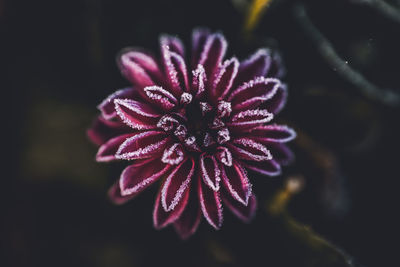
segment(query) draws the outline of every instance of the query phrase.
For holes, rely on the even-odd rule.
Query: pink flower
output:
[[[196,231],[202,216],[217,230],[223,225],[223,205],[247,223],[254,216],[257,204],[246,169],[270,176],[280,175],[281,167],[291,161],[292,153],[284,143],[295,138],[295,132],[287,126],[270,124],[274,117],[284,106],[287,95],[286,86],[278,79],[283,71],[278,58],[265,49],[261,49],[241,63],[234,57],[224,61],[227,45],[223,36],[218,33],[211,34],[206,28],[193,31],[191,57],[190,61],[186,60],[184,46],[177,37],[161,36],[161,61],[143,50],[125,49],[118,58],[118,65],[123,75],[131,82],[132,86],[113,93],[98,106],[101,113],[87,133],[92,141],[100,146],[96,158],[100,162],[119,160],[131,161],[131,165],[124,169],[119,180],[110,190],[110,197],[116,204],[121,204],[133,198],[153,183],[159,182],[161,186],[156,198],[153,215],[154,227],[160,229],[172,223],[181,238],[187,238]]]

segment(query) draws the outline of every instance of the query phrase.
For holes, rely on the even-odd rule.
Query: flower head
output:
[[[131,161],[129,166],[124,169],[119,180],[110,190],[110,197],[116,203],[121,204],[131,199],[154,183],[159,182],[161,186],[156,198],[153,215],[154,226],[158,229],[173,224],[181,238],[186,238],[195,232],[202,216],[217,230],[222,226],[224,205],[242,220],[249,221],[255,213],[256,199],[246,170],[250,170],[269,176],[279,175],[282,166],[290,161],[293,153],[283,144],[295,138],[295,132],[287,126],[270,124],[274,117],[284,106],[287,95],[286,86],[280,80],[283,71],[279,58],[263,48],[242,62],[235,57],[224,60],[228,44],[220,33],[210,33],[206,28],[193,31],[190,61],[184,55],[188,54],[179,38],[168,36],[161,36],[161,60],[142,50],[125,50],[118,56],[118,65],[123,75],[131,82],[132,86],[118,91],[106,98],[98,107],[101,113],[87,133],[94,143],[100,145],[96,158],[100,162],[119,160]]]

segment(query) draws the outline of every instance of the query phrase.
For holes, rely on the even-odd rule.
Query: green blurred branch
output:
[[[397,22],[400,23],[400,9],[398,9],[390,4],[382,0],[353,0],[351,1],[357,4],[362,4],[367,5],[376,10],[381,14],[387,18]]]
[[[369,81],[360,73],[349,66],[347,62],[342,59],[336,52],[332,45],[313,24],[307,14],[306,10],[302,4],[297,4],[294,8],[294,13],[295,17],[302,28],[317,48],[322,57],[345,79],[359,89],[361,93],[373,100],[376,100],[384,104],[391,106],[400,106],[400,95],[388,89],[382,89]]]

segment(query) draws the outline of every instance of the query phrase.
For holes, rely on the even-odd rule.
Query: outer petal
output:
[[[183,92],[189,89],[188,81],[188,77],[186,65],[182,56],[179,54],[171,50],[172,49],[168,45],[161,43],[161,51],[163,58],[165,73],[169,82],[170,88],[169,88],[171,92],[175,97],[179,97]]]
[[[127,160],[148,158],[156,155],[161,154],[167,144],[168,144],[169,140],[164,132],[154,131],[148,131],[146,132],[136,133],[129,138],[121,144],[116,152],[115,157],[119,159],[123,159]]]
[[[251,130],[249,134],[250,135],[252,139],[256,140],[262,143],[265,142],[274,142],[283,143],[288,142],[292,140],[296,137],[296,132],[292,129],[284,125],[279,125],[273,124],[271,125],[267,125],[259,126]]]
[[[97,108],[101,111],[102,115],[105,119],[109,120],[117,116],[117,113],[115,109],[114,99],[121,98],[127,98],[131,99],[135,98],[135,99],[139,97],[139,94],[136,89],[132,88],[126,88],[117,91],[110,95],[97,106]]]
[[[201,212],[199,204],[199,201],[196,194],[192,193],[191,192],[189,199],[189,201],[179,219],[174,222],[174,227],[176,231],[182,239],[186,239],[195,233],[200,223],[201,216]]]
[[[247,205],[252,190],[250,189],[252,188],[245,171],[241,165],[237,162],[233,162],[233,164],[231,167],[225,166],[222,167],[222,176],[224,184],[226,189],[231,195],[235,199],[244,205]]]
[[[241,132],[241,131],[262,125],[272,120],[273,118],[273,114],[269,112],[265,109],[259,110],[261,109],[256,109],[254,110],[248,110],[242,111],[232,117],[230,122],[226,124],[231,127],[229,128],[234,131],[236,131],[234,130]]]
[[[125,134],[113,138],[108,141],[100,147],[98,151],[96,156],[96,160],[100,162],[105,162],[114,160],[119,159],[115,156],[121,144],[134,135],[135,134]]]
[[[180,217],[186,206],[188,202],[190,191],[191,190],[186,190],[183,195],[181,201],[179,201],[174,209],[170,211],[166,212],[162,206],[161,202],[162,194],[161,189],[157,195],[153,212],[153,222],[155,229],[159,229],[163,228],[169,224],[175,222]]]
[[[257,108],[260,104],[270,99],[277,93],[278,89],[281,85],[281,83],[278,79],[270,78],[259,77],[255,79],[245,83],[238,88],[229,96],[228,100],[232,102],[233,110],[237,111],[241,110]]]
[[[199,64],[203,65],[208,79],[211,84],[213,80],[215,73],[217,69],[220,65],[226,52],[227,48],[227,43],[223,35],[217,33],[209,36],[204,44],[202,52],[199,59]]]
[[[237,78],[235,81],[235,85],[240,85],[244,82],[252,80],[255,77],[264,77],[267,73],[270,68],[271,64],[271,57],[269,49],[260,49],[257,51],[247,59],[241,62],[238,73]]]
[[[224,203],[231,211],[231,212],[243,221],[247,223],[249,223],[253,218],[255,214],[257,207],[257,201],[255,196],[253,193],[249,198],[248,205],[246,206],[241,203],[238,202],[229,195],[230,194],[224,193],[226,194],[222,194],[222,199]]]
[[[183,43],[178,37],[165,34],[162,34],[160,38],[160,42],[161,46],[167,46],[169,49],[171,51],[178,54],[183,57],[185,51]]]
[[[236,77],[239,65],[239,61],[235,58],[231,58],[233,59],[227,60],[225,61],[219,69],[216,75],[216,78],[214,79],[211,91],[212,100],[216,101],[216,100],[220,98],[223,99],[229,92]]]
[[[260,143],[258,143],[251,139],[247,138],[239,138],[234,140],[233,140],[232,144],[227,145],[235,156],[238,158],[246,160],[255,161],[264,161],[271,160],[272,158],[271,154],[267,147]]]
[[[124,123],[134,129],[142,130],[143,129],[153,129],[157,128],[157,121],[162,116],[149,105],[141,102],[129,99],[115,99],[114,101],[115,105],[115,109],[118,115]]]
[[[134,193],[128,196],[122,196],[121,193],[120,189],[119,182],[117,182],[109,189],[108,194],[108,196],[113,203],[119,205],[123,204],[135,197],[138,194]]]
[[[108,140],[119,135],[125,134],[130,132],[133,130],[123,123],[119,121],[111,121],[107,120],[101,116],[99,116],[99,117],[95,119],[91,127],[87,130],[87,134],[91,141],[96,144],[100,145],[104,143]]]
[[[281,166],[276,160],[272,159],[271,160],[259,162],[253,162],[255,161],[250,162],[246,162],[242,161],[243,166],[247,169],[250,170],[257,172],[263,175],[272,176],[276,176],[281,174]]]
[[[278,113],[282,110],[286,103],[288,94],[287,91],[287,87],[285,84],[281,84],[274,96],[263,103],[260,106],[261,109],[266,109],[270,112],[274,114],[274,115]]]
[[[192,36],[192,68],[194,69],[198,65],[201,54],[203,50],[203,48],[210,34],[210,30],[203,28],[198,28],[193,31]]]
[[[202,212],[208,223],[218,230],[222,226],[223,220],[223,214],[222,205],[220,197],[220,192],[216,192],[210,189],[205,185],[200,177],[198,177],[198,193]]]
[[[139,88],[139,92],[142,93],[142,88],[153,85],[160,82],[162,75],[159,67],[155,59],[151,55],[138,51],[130,49],[126,49],[121,52],[119,58],[118,56],[117,62],[122,73],[126,78]]]
[[[162,175],[166,173],[170,167],[170,166],[163,163],[158,160],[149,159],[144,162],[137,162],[125,168],[121,175],[119,182],[120,190],[122,196],[125,196],[139,193],[159,179]]]
[[[161,192],[161,202],[164,209],[166,212],[173,210],[177,206],[188,189],[195,169],[195,161],[191,158],[183,162],[174,169],[172,171],[168,176],[165,181],[162,187]]]
[[[200,172],[203,179],[204,183],[212,189],[212,190],[217,191],[219,190],[220,186],[219,186],[221,178],[221,171],[218,163],[215,157],[210,155],[207,155],[204,153],[200,155],[199,164],[200,162]]]
[[[282,165],[287,165],[291,163],[294,159],[295,158],[293,153],[285,144],[279,143],[267,143],[265,144],[271,152],[273,159],[277,162]]]

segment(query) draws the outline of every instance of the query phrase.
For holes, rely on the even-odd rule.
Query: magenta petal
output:
[[[179,143],[175,143],[165,149],[163,155],[161,159],[161,161],[167,164],[174,165],[176,165],[180,163],[184,160],[185,154],[185,153],[181,144]]]
[[[135,197],[137,195],[136,193],[126,196],[122,196],[121,193],[120,189],[119,182],[117,182],[110,188],[108,192],[108,196],[113,203],[119,205],[123,204]]]
[[[129,138],[124,141],[119,147],[115,155],[116,158],[121,159],[129,160],[136,159],[140,159],[152,157],[161,154],[167,144],[169,140],[164,132],[154,131],[148,131],[146,132],[136,133]]]
[[[220,197],[220,191],[216,192],[212,190],[208,187],[204,185],[203,180],[198,176],[198,192],[200,203],[201,209],[205,218],[211,226],[218,230],[222,226],[223,220],[223,212],[222,205]]]
[[[232,155],[229,149],[221,146],[222,147],[217,147],[216,158],[223,164],[227,166],[232,166]]]
[[[215,191],[218,191],[220,186],[219,186],[221,178],[221,171],[218,163],[215,157],[210,155],[206,155],[204,152],[200,157],[200,172],[202,177],[205,184]]]
[[[234,140],[232,140],[234,141],[230,144],[228,146],[234,155],[238,158],[246,160],[255,161],[266,161],[272,159],[272,157],[270,151],[263,144],[255,142],[254,140],[247,138],[239,138]]]
[[[185,161],[179,165],[174,169],[172,171],[166,179],[162,187],[161,192],[161,202],[163,207],[165,211],[170,211],[174,209],[179,203],[182,199],[182,197],[189,188],[190,183],[195,169],[195,161],[191,158]]]
[[[228,209],[235,215],[240,219],[245,222],[248,223],[252,220],[255,214],[257,207],[257,201],[255,196],[253,193],[249,198],[248,205],[246,206],[241,203],[238,202],[234,199],[228,194],[224,193],[226,194],[222,194],[222,198],[223,202]]]
[[[234,80],[236,76],[238,70],[239,64],[238,60],[235,58],[231,58],[233,59],[227,60],[225,61],[219,69],[213,82],[211,93],[212,98],[214,101],[220,98],[223,99],[229,92],[232,86]]]
[[[252,190],[250,189],[252,188],[245,171],[241,165],[237,162],[233,162],[233,164],[231,167],[225,166],[222,167],[222,176],[224,184],[226,189],[231,195],[235,199],[240,202],[244,205],[248,205],[248,200]]]
[[[198,65],[202,50],[207,39],[210,34],[210,30],[202,28],[198,28],[193,31],[192,36],[192,68],[194,68]]]
[[[273,159],[271,159],[271,160],[259,162],[251,161],[253,162],[244,162],[242,161],[243,166],[247,169],[252,171],[257,172],[263,175],[272,176],[276,176],[281,174],[281,167],[279,163]]]
[[[117,116],[117,112],[116,112],[114,103],[114,99],[121,98],[130,98],[130,99],[134,98],[138,98],[139,95],[136,89],[132,88],[126,88],[117,91],[110,95],[97,106],[97,108],[101,111],[102,115],[105,119],[109,120]]]
[[[287,165],[291,163],[294,159],[294,155],[293,153],[285,144],[281,143],[267,143],[265,144],[271,152],[272,156],[272,158],[280,164],[283,165]]]
[[[228,100],[232,102],[232,106],[235,111],[257,108],[260,104],[270,99],[277,93],[278,89],[281,85],[281,83],[278,79],[270,78],[259,77],[255,79],[245,83],[238,88],[229,96]]]
[[[183,194],[181,201],[179,201],[174,209],[170,211],[166,212],[162,206],[161,202],[162,194],[161,189],[157,195],[154,207],[153,214],[153,222],[155,229],[159,229],[163,228],[179,219],[185,208],[188,203],[189,196],[190,192],[189,188]]]
[[[140,89],[144,88],[144,87],[153,85],[157,82],[160,82],[162,74],[158,65],[155,59],[151,56],[142,52],[136,51],[125,51],[127,50],[121,52],[121,54],[118,58],[118,64],[122,73],[126,78]],[[141,90],[138,91],[141,92]]]
[[[296,134],[294,130],[284,125],[279,125],[274,124],[270,125],[267,125],[259,126],[251,130],[249,134],[250,134],[253,139],[262,143],[265,142],[276,142],[283,143],[288,142],[292,140],[296,137]]]
[[[151,160],[153,159],[142,162],[137,162],[125,168],[121,175],[119,182],[120,190],[122,196],[130,195],[139,193],[159,179],[164,173],[166,173],[170,166],[163,163],[158,160]]]
[[[247,59],[241,62],[238,72],[237,78],[235,81],[235,85],[240,85],[244,82],[251,80],[255,77],[265,77],[271,65],[271,57],[269,49],[260,49],[257,51]]]
[[[132,137],[133,134],[125,134],[113,138],[109,140],[99,148],[99,149],[96,156],[96,160],[100,162],[106,162],[118,159],[116,156],[116,154],[121,144],[123,144],[128,138]]]
[[[162,45],[161,50],[162,55],[165,69],[165,74],[169,82],[170,86],[170,91],[175,97],[179,97],[183,92],[189,89],[187,68],[184,60],[182,56],[175,52],[171,51],[169,46],[165,45]]]
[[[169,50],[173,52],[178,54],[183,57],[184,55],[184,46],[182,42],[178,37],[167,35],[166,36],[165,34],[160,37],[160,41],[161,47],[165,46],[169,48]]]
[[[209,36],[206,41],[199,59],[199,64],[203,65],[206,73],[206,76],[210,83],[212,79],[213,80],[215,73],[217,69],[220,65],[226,52],[227,48],[227,43],[223,35],[217,33]]]
[[[285,105],[286,104],[288,92],[287,91],[287,87],[285,84],[281,84],[277,91],[272,98],[269,99],[260,105],[260,108],[264,109],[268,109],[267,110],[275,115],[281,111]]]
[[[124,134],[129,132],[132,131],[129,127],[120,121],[111,121],[107,120],[101,116],[100,116],[96,118],[91,127],[87,130],[87,134],[91,141],[96,144],[100,145],[104,143],[108,140],[116,136]]]
[[[164,110],[170,110],[174,108],[178,102],[174,95],[173,95],[168,91],[159,86],[150,86],[144,88],[144,92],[147,97],[148,100],[159,107],[160,108]]]
[[[200,223],[201,216],[201,212],[198,199],[196,194],[192,193],[189,197],[189,201],[179,219],[174,222],[174,227],[179,236],[183,239],[186,239],[195,233]]]
[[[272,120],[273,118],[273,114],[269,112],[265,109],[259,110],[261,109],[256,109],[254,110],[248,110],[242,111],[232,117],[230,122],[226,124],[231,127],[229,128],[234,131],[242,131],[246,129],[250,129],[257,126],[260,126]]]
[[[280,78],[284,76],[286,71],[283,65],[282,59],[279,53],[275,52],[274,52],[272,56],[272,60],[271,65],[266,75],[266,76]]]
[[[129,99],[115,99],[114,101],[115,105],[115,109],[118,115],[125,124],[135,129],[141,130],[144,129],[152,129],[157,128],[156,124],[158,120],[158,118],[162,116],[149,105],[144,103]]]
[[[191,92],[196,98],[198,98],[202,96],[205,90],[206,76],[205,71],[203,65],[199,64],[195,70],[193,72],[193,79],[192,83]]]

